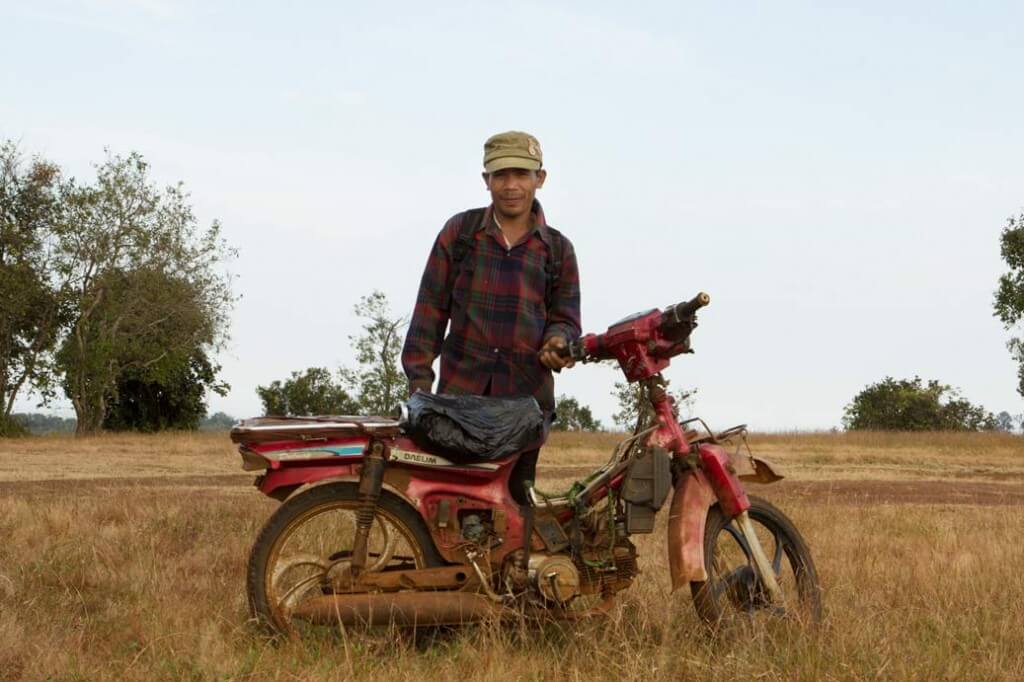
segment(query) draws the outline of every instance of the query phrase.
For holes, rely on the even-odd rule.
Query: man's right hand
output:
[[[568,356],[563,357],[559,352],[568,348],[568,343],[563,337],[556,335],[548,338],[540,350],[538,354],[539,361],[546,367],[557,372],[564,368],[570,368],[574,366],[574,360]]]

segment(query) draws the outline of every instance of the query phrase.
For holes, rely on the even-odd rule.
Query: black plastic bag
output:
[[[423,447],[430,449],[440,449],[457,461],[484,461],[495,460],[542,445],[546,435],[544,415],[533,397],[505,398],[466,395],[434,394],[416,391],[407,403],[408,417],[405,426],[410,435]]]

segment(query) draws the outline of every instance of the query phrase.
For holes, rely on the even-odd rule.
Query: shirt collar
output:
[[[531,218],[533,226],[531,230],[531,234],[537,234],[546,245],[550,247],[550,234],[542,207],[539,201],[534,199],[531,209]],[[485,209],[484,224],[487,231],[495,235],[499,234],[498,226],[494,218],[494,209],[493,203]]]

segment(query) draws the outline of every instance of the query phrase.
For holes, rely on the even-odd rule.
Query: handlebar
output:
[[[661,313],[660,329],[671,338],[683,330],[687,337],[695,325],[694,316],[695,312],[710,303],[710,296],[704,292],[700,292],[691,300],[667,307]],[[584,345],[584,339],[580,338],[569,343],[566,347],[557,349],[557,354],[560,358],[578,361],[586,361],[588,355]],[[598,338],[603,338],[603,334]]]
[[[704,292],[700,292],[694,298],[689,301],[667,307],[662,313],[662,325],[675,325],[689,320],[695,313],[699,309],[710,304],[710,296]]]

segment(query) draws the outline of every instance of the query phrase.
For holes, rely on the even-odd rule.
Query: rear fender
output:
[[[332,463],[318,466],[283,466],[269,470],[258,479],[257,486],[262,493],[282,501],[291,495],[300,488],[317,483],[343,479],[349,476],[357,476],[358,467],[355,462],[343,464]]]
[[[671,505],[668,526],[668,550],[670,571],[673,591],[694,581],[707,581],[704,557],[704,536],[706,519],[710,508],[718,500],[704,472],[693,470],[682,475],[676,485]]]
[[[319,467],[303,467],[310,475],[298,476],[294,475],[276,476],[290,470],[284,469],[269,472],[259,487],[262,492],[283,502],[297,493],[313,487],[340,482],[359,483],[359,466],[355,463],[343,466]],[[390,474],[395,470],[386,470],[382,488],[398,497],[415,509],[418,504],[405,492],[405,480]]]

